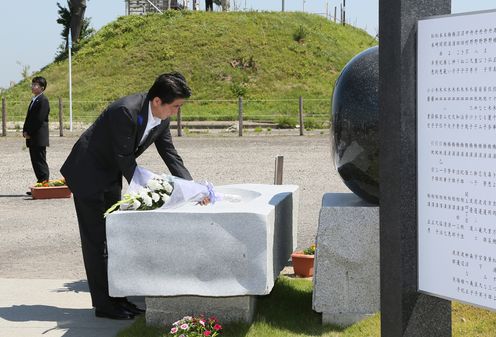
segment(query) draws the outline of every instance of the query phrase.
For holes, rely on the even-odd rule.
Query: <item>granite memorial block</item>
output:
[[[294,185],[271,185],[243,184],[216,187],[217,192],[241,196],[240,202],[219,201],[213,205],[204,206],[188,204],[172,209],[161,209],[150,211],[117,211],[107,217],[109,292],[111,296],[147,296],[147,303],[163,303],[153,308],[153,322],[165,322],[167,317],[172,317],[167,302],[178,296],[188,296],[187,303],[197,303],[199,311],[208,303],[215,309],[216,298],[223,297],[229,304],[224,303],[223,307],[238,304],[245,308],[252,300],[235,298],[241,296],[266,295],[270,292],[279,273],[287,264],[290,256],[296,245],[298,209],[298,187]],[[251,308],[233,317],[249,317]],[[162,307],[163,319],[157,318]],[[178,305],[177,320],[182,309]]]
[[[323,197],[319,220],[315,260],[315,268],[313,300],[313,310],[322,313],[322,320],[324,324],[332,324],[342,326],[348,326],[380,310],[379,225],[379,207],[366,201],[351,193],[326,193]]]

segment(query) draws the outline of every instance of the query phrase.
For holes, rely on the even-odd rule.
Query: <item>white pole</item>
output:
[[[72,99],[72,58],[71,53],[72,55],[72,42],[71,31],[69,28],[68,39],[68,46],[69,66],[69,103],[70,123],[70,130],[72,133],[73,129],[73,120]]]

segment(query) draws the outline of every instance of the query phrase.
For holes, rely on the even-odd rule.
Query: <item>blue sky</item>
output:
[[[56,23],[57,15],[57,1],[66,5],[66,0],[25,0],[21,1],[0,1],[0,39],[1,43],[0,68],[0,87],[8,87],[11,81],[20,81],[23,64],[29,66],[30,72],[33,72],[52,62],[58,47],[63,40],[60,36],[61,26]],[[371,35],[376,35],[378,28],[378,0],[347,0],[347,21],[357,26],[366,29]],[[125,14],[125,0],[88,0],[87,5],[86,16],[91,18],[92,26],[97,29]],[[325,15],[327,5],[332,16],[335,5],[339,8],[340,0],[285,0],[285,10],[290,11],[304,11]],[[452,0],[452,12],[455,13],[496,8],[495,0]],[[231,0],[232,7],[236,3],[241,9],[245,8],[257,10],[281,10],[282,0]],[[205,0],[200,0],[201,9],[204,9]]]

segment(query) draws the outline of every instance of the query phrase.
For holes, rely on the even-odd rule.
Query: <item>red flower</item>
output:
[[[208,331],[208,330],[204,332],[204,336],[211,336],[211,331]]]
[[[214,330],[218,331],[222,329],[222,326],[219,324],[215,324],[213,328],[214,328]]]

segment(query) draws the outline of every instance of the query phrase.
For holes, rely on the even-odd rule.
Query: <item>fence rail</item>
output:
[[[330,122],[331,98],[302,98],[304,97],[285,99],[245,99],[241,97],[237,99],[224,99],[216,100],[204,99],[196,100],[192,99],[187,101],[181,109],[181,113],[172,119],[177,122],[178,136],[182,135],[182,122],[217,121],[230,121],[238,123],[239,137],[243,134],[243,123],[247,121],[270,123],[279,128],[298,128],[301,136],[305,129],[312,129],[327,128]],[[13,101],[2,98],[2,136],[6,136],[8,129],[18,130],[22,128],[26,113],[27,102],[23,101]],[[84,128],[89,126],[108,105],[111,101],[78,101],[73,102],[73,122]],[[64,129],[69,129],[69,100],[59,97],[57,104],[52,103],[52,108],[50,114],[50,121],[58,121],[58,128],[60,132],[60,136],[64,136]]]

